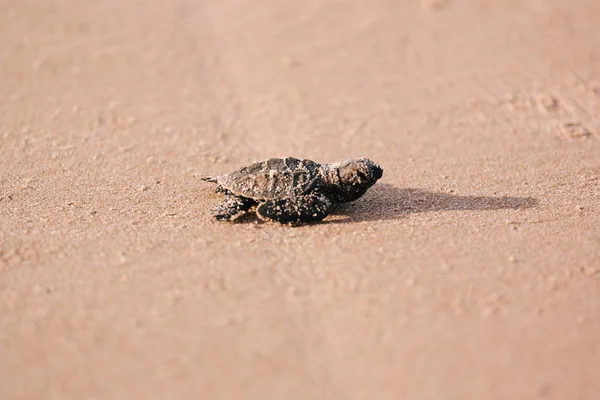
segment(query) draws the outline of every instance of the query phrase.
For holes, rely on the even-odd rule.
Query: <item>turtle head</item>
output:
[[[364,194],[376,181],[382,177],[383,171],[381,167],[371,160],[366,158],[358,158],[344,161],[337,167],[339,179],[339,189],[333,194],[338,202],[348,202],[356,200]]]

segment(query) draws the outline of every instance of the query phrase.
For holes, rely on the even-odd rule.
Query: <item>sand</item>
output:
[[[3,0],[0,4],[0,393],[1,399],[600,399],[600,95],[600,2],[594,0],[264,1]],[[357,202],[341,208],[320,224],[295,228],[247,222],[233,225],[213,222],[208,211],[221,200],[202,176],[227,172],[250,162],[278,156],[296,156],[326,163],[365,155],[384,168],[384,178]]]

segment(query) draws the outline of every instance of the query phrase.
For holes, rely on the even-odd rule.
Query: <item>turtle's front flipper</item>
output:
[[[231,195],[227,195],[225,199],[210,212],[218,221],[234,221],[250,210],[252,206],[256,205],[255,201],[251,199],[243,197]]]
[[[305,222],[310,222],[319,221],[325,218],[330,212],[333,204],[324,196],[320,194],[311,194],[296,197],[277,200],[268,200],[258,206],[256,212],[260,219],[267,220],[276,221],[283,224],[295,224]]]

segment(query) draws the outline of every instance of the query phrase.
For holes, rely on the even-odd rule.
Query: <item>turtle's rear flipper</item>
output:
[[[250,210],[256,203],[254,200],[240,196],[228,195],[224,200],[211,211],[211,213],[218,221],[234,221]]]
[[[276,221],[283,224],[295,224],[305,222],[310,222],[319,221],[325,218],[330,212],[333,204],[324,196],[320,194],[311,194],[292,198],[276,200],[268,200],[258,206],[256,213],[260,219],[265,220]]]

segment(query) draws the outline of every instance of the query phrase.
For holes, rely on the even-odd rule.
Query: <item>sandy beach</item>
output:
[[[526,0],[282,1],[0,0],[0,399],[392,399],[444,400],[487,399],[600,400],[600,2],[593,0]],[[329,163],[363,155],[377,161],[384,170],[383,178],[358,201],[340,207],[321,223],[293,228],[262,223],[251,217],[235,224],[213,222],[209,212],[223,197],[200,177],[229,172],[257,160],[289,156]]]

